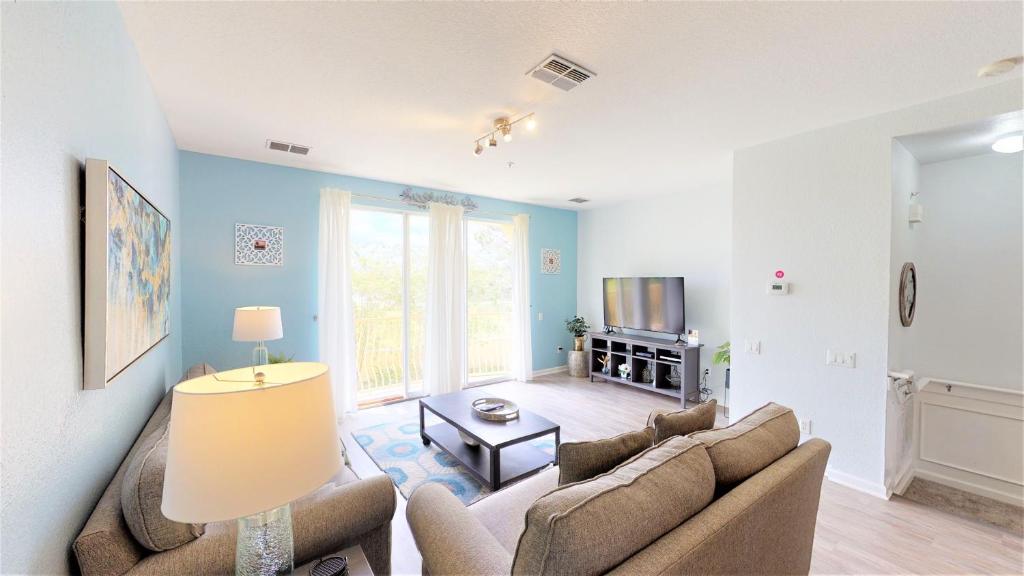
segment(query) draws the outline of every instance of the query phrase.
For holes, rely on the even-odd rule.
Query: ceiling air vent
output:
[[[585,198],[579,197],[575,197],[570,199],[569,198],[569,202],[580,204],[586,203],[590,200]]]
[[[553,54],[528,73],[532,77],[566,91],[571,90],[590,78],[595,74],[572,62],[557,55]]]
[[[267,140],[266,144],[268,149],[279,151],[292,153],[302,155],[307,155],[310,151],[312,147],[301,145],[293,144],[281,141]]]

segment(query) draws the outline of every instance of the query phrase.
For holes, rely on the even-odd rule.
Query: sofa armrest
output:
[[[482,575],[511,574],[512,557],[483,524],[468,511],[457,498],[440,484],[427,484],[417,489],[409,499],[406,512],[408,521],[417,546],[423,559],[424,571],[432,576],[441,576],[449,574],[477,574]]]
[[[360,542],[362,537],[390,524],[396,505],[394,489],[389,478],[382,475],[348,483],[340,486],[328,485],[292,503],[292,516],[295,564],[299,565]],[[217,574],[233,574],[234,568],[237,522],[231,521],[208,524],[205,534],[197,539],[174,549],[150,555],[134,566],[127,574],[173,574],[184,575]]]

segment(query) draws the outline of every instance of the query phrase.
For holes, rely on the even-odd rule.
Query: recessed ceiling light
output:
[[[1016,153],[1024,150],[1024,135],[1019,134],[1001,137],[991,145],[993,151],[1004,153]]]
[[[1008,58],[993,62],[979,69],[977,75],[979,78],[984,77],[991,77],[1005,74],[1011,71],[1024,61],[1024,57],[1019,56]]]

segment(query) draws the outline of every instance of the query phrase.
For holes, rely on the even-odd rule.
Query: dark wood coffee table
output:
[[[557,463],[557,454],[560,441],[560,427],[547,419],[520,408],[518,419],[506,422],[487,421],[477,416],[471,407],[472,401],[489,395],[482,391],[465,390],[459,392],[423,398],[419,401],[420,433],[424,446],[433,442],[465,466],[477,478],[493,490],[540,470],[550,463]],[[555,456],[526,442],[548,434],[555,434]],[[425,409],[441,418],[443,422],[425,427]],[[465,443],[459,435],[460,431],[478,442],[480,446],[471,446]]]

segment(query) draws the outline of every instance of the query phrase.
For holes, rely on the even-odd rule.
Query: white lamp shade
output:
[[[232,520],[279,507],[313,491],[330,479],[341,466],[340,445],[327,365],[319,363],[282,363],[256,367],[265,374],[265,384],[255,383],[253,367],[232,370],[185,381],[174,388],[170,421],[168,452],[161,509],[165,517],[179,522],[200,523]]]
[[[275,340],[283,337],[280,307],[253,306],[236,308],[234,318],[232,340],[246,342]]]

